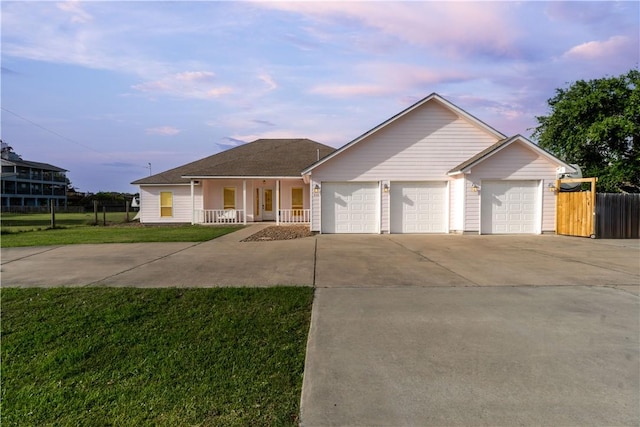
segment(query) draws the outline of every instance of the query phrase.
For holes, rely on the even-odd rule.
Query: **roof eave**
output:
[[[187,179],[301,179],[301,176],[276,176],[254,175],[249,176],[235,175],[223,176],[193,175],[184,175],[180,178]]]

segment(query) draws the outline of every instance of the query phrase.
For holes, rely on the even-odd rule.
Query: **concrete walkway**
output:
[[[637,425],[640,414],[640,240],[598,240],[552,236],[363,235],[326,235],[281,242],[239,242],[264,226],[253,226],[205,243],[121,244],[89,245],[30,248],[2,248],[2,286],[117,286],[164,287],[259,286],[290,285],[316,287],[301,402],[301,422],[303,426],[526,425]]]

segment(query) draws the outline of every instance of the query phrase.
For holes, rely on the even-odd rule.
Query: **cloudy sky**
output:
[[[537,116],[548,113],[546,100],[575,80],[621,75],[640,64],[640,2],[483,2],[385,2],[379,1],[333,2],[93,1],[43,2],[1,1],[2,23],[1,138],[25,159],[50,163],[68,169],[71,181],[80,191],[137,191],[129,182],[152,173],[156,173],[258,138],[307,137],[337,148],[434,91],[503,133],[530,136]]]

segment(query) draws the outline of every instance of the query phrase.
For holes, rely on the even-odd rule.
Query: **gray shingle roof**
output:
[[[320,159],[336,149],[308,139],[259,139],[254,141],[178,167],[164,172],[134,181],[133,185],[156,184],[174,184],[189,183],[189,177],[300,177],[302,170],[318,160],[318,149]]]
[[[2,159],[5,161],[12,163],[18,166],[40,169],[57,172],[67,172],[67,170],[47,163],[36,162],[32,161],[28,161],[20,159],[21,160],[12,160]]]

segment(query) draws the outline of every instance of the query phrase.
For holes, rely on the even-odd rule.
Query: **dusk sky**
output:
[[[530,137],[538,115],[548,114],[547,101],[556,91],[577,80],[621,75],[640,65],[640,2],[371,2],[248,2],[74,1],[64,2],[2,1],[1,90],[1,138],[26,160],[50,163],[69,170],[68,177],[80,191],[138,191],[129,182],[149,175],[149,163],[154,174],[259,138],[309,138],[338,148],[434,91],[504,134]]]

